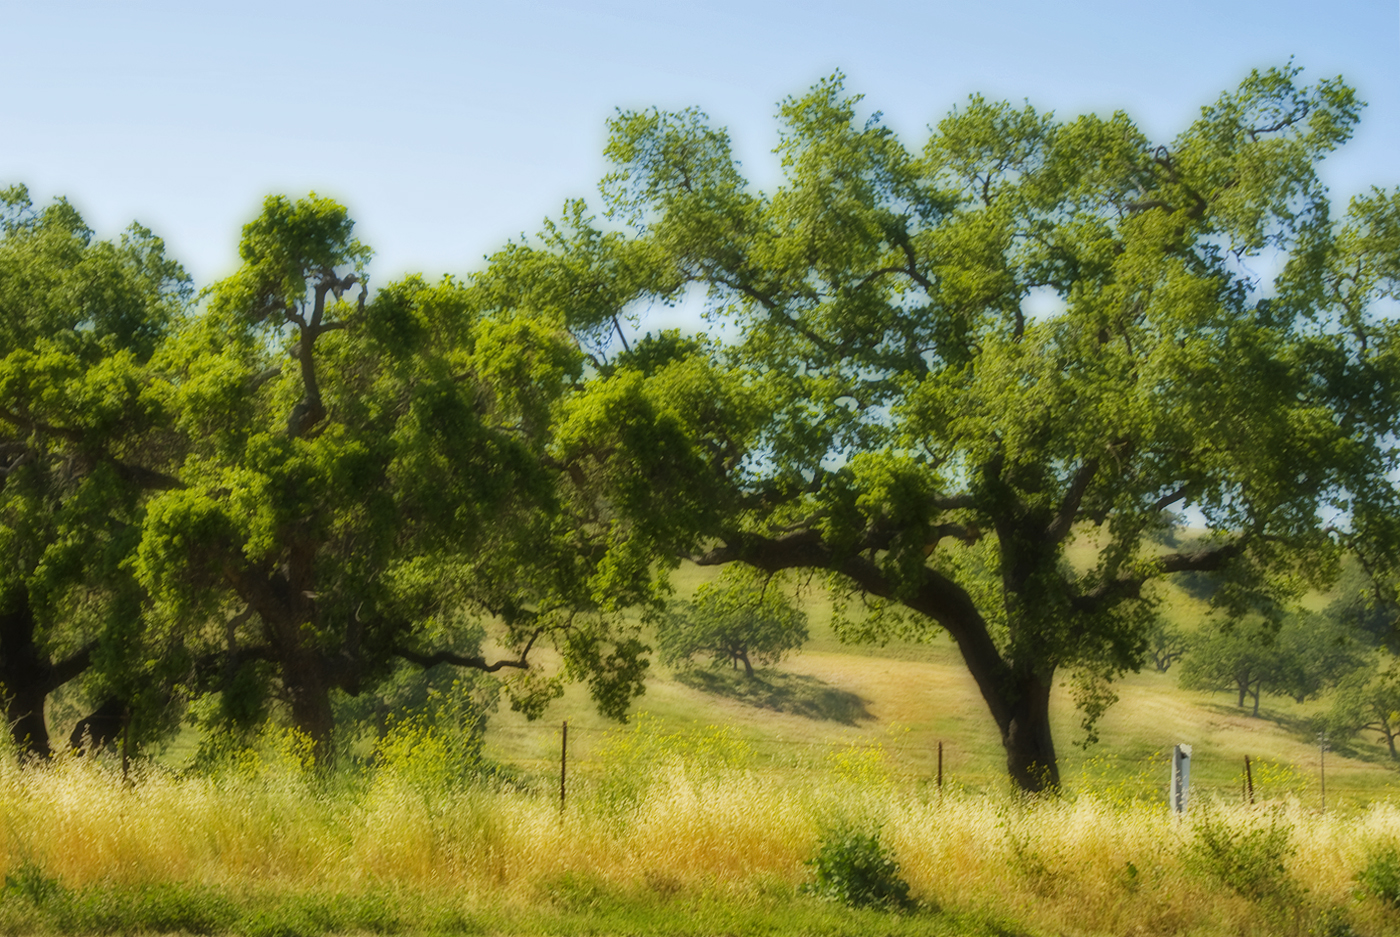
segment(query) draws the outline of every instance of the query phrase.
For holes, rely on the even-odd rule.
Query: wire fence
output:
[[[541,781],[564,772],[580,783],[621,770],[645,770],[646,766],[674,758],[718,762],[784,779],[819,779],[823,776],[877,778],[882,782],[918,790],[951,789],[975,792],[1007,791],[1012,788],[998,751],[970,750],[956,741],[892,729],[882,734],[842,740],[794,739],[768,735],[747,735],[723,726],[668,727],[643,715],[641,724],[625,727],[567,726],[567,748],[560,723],[511,726],[511,746],[488,744],[488,754]],[[1329,775],[1326,750],[1319,750],[1313,763],[1293,763],[1245,752],[1198,757],[1191,784],[1196,794],[1254,802],[1292,798],[1321,808],[1346,802],[1363,803],[1400,796],[1400,773],[1384,764],[1350,765]],[[1068,793],[1093,793],[1118,799],[1166,801],[1171,783],[1171,744],[1154,751],[1123,756],[1108,749],[1089,754],[1076,751],[1061,763],[1061,780]]]

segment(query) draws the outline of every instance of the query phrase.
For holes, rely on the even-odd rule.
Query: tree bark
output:
[[[334,758],[333,745],[334,723],[330,701],[330,690],[339,683],[325,654],[315,645],[310,626],[317,620],[312,577],[312,550],[292,550],[292,561],[269,573],[230,564],[225,571],[229,583],[244,602],[257,613],[263,624],[270,659],[276,662],[294,726],[312,739],[314,757],[318,765],[329,765]]]
[[[1022,676],[1013,692],[1015,698],[1007,702],[1011,717],[1001,727],[1003,744],[1007,758],[1007,769],[1011,779],[1025,792],[1038,792],[1057,789],[1061,783],[1049,717],[1049,701],[1054,679],[1033,674]]]
[[[293,724],[313,740],[315,761],[319,765],[329,765],[334,757],[334,722],[330,699],[331,684],[327,677],[325,664],[320,655],[309,651],[300,651],[285,656],[281,667],[283,684],[288,694]]]
[[[25,755],[48,757],[52,754],[45,716],[45,703],[49,694],[84,671],[89,666],[92,644],[88,645],[56,664],[40,654],[35,639],[36,624],[27,589],[19,585],[0,595],[0,687],[4,693],[6,721],[17,749]]]

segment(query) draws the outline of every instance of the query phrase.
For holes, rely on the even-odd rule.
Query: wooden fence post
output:
[[[560,812],[564,811],[566,800],[567,745],[568,728],[567,719],[562,722],[561,745],[560,778]]]

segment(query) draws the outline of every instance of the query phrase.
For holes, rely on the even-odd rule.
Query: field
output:
[[[928,644],[893,644],[883,647],[842,645],[831,633],[829,607],[819,593],[807,597],[812,637],[804,649],[758,679],[773,689],[759,704],[736,697],[746,683],[735,674],[699,669],[713,693],[695,686],[703,681],[656,666],[646,694],[634,706],[671,732],[718,724],[730,728],[751,745],[759,763],[777,770],[800,773],[813,765],[820,771],[833,754],[849,748],[878,746],[895,774],[912,784],[935,781],[939,742],[943,743],[945,780],[971,791],[1001,794],[1006,789],[1004,756],[995,727],[954,645],[945,635]],[[1265,697],[1257,720],[1235,705],[1233,694],[1184,691],[1177,686],[1177,670],[1159,674],[1148,667],[1115,685],[1120,698],[1100,723],[1100,744],[1082,749],[1083,732],[1067,686],[1060,687],[1052,706],[1062,775],[1070,793],[1131,781],[1165,796],[1169,753],[1176,742],[1193,745],[1192,786],[1199,793],[1213,792],[1226,799],[1239,796],[1244,780],[1244,756],[1264,766],[1255,784],[1264,796],[1289,793],[1310,807],[1322,807],[1319,753],[1312,718],[1327,708],[1326,698],[1299,705],[1290,700]],[[569,721],[570,757],[587,772],[593,746],[617,728],[591,711],[584,688],[572,687],[541,722],[531,723],[504,708],[493,717],[487,740],[491,756],[537,774],[558,773],[560,722]],[[1327,807],[1358,807],[1400,796],[1400,770],[1373,738],[1336,742],[1324,756]],[[1193,629],[1205,613],[1205,604],[1172,589],[1164,598],[1164,614]],[[684,566],[676,576],[677,593],[686,594],[713,572]],[[825,719],[776,710],[772,706],[828,715]]]
[[[856,649],[838,644],[815,601],[811,643],[754,684],[728,671],[655,671],[635,716],[625,728],[598,719],[576,687],[538,724],[504,710],[493,716],[482,759],[463,758],[432,728],[408,726],[380,746],[375,764],[328,773],[307,765],[296,735],[276,730],[200,773],[178,770],[179,748],[123,783],[116,760],[64,758],[50,766],[0,769],[0,933],[229,933],[281,937],[329,933],[630,934],[1362,934],[1400,933],[1400,775],[1378,747],[1366,741],[1326,755],[1326,806],[1308,717],[1322,704],[1273,703],[1250,719],[1226,696],[1177,690],[1174,672],[1131,675],[1102,725],[1102,742],[1084,752],[1069,698],[1056,700],[1065,792],[1029,800],[1007,789],[995,730],[949,642]],[[838,879],[856,883],[880,876],[842,850],[855,841],[895,861],[911,901],[859,910],[821,899],[814,856],[835,854]],[[1194,745],[1192,809],[1183,820],[1165,808],[1166,753],[1175,741]],[[559,799],[560,722],[569,720],[567,798]],[[1173,595],[1167,610],[1187,621],[1200,612],[1186,596]],[[1254,761],[1255,804],[1243,802],[1244,755]],[[690,590],[706,571],[682,569],[679,586]],[[936,776],[939,743],[943,746],[943,787]]]

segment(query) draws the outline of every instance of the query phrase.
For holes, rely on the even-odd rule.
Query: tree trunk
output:
[[[293,725],[311,739],[317,766],[329,766],[333,760],[334,721],[330,701],[330,689],[337,684],[330,662],[314,640],[311,627],[317,618],[311,569],[315,551],[302,549],[292,551],[293,560],[269,577],[252,570],[230,566],[226,573],[233,588],[262,621],[290,708]]]
[[[962,657],[1001,732],[1010,777],[1022,790],[1034,793],[1057,788],[1060,780],[1049,718],[1049,699],[1054,668],[1040,674],[1018,668],[1002,656],[975,602],[965,589],[932,568],[924,569],[924,579],[912,593],[899,594],[897,601],[946,628],[957,644]],[[869,594],[895,599],[895,590],[881,568],[866,555],[850,555],[837,559],[816,532],[805,531],[777,540],[744,535],[701,558],[702,566],[740,560],[770,573],[792,568],[827,568],[844,574]]]
[[[18,585],[0,595],[0,687],[5,699],[5,717],[15,745],[21,752],[47,758],[51,753],[44,711],[51,669],[49,662],[40,658],[35,642],[36,625],[26,588]]]
[[[1250,692],[1253,699],[1253,704],[1252,717],[1259,718],[1259,711],[1261,691],[1260,685],[1256,684]]]
[[[296,648],[284,654],[281,668],[283,685],[288,694],[293,724],[313,741],[313,755],[318,766],[329,766],[334,758],[333,742],[334,722],[330,701],[331,684],[322,655],[311,649]]]
[[[1049,701],[1053,680],[1032,674],[1022,677],[1012,691],[1016,698],[1007,700],[1010,717],[1001,727],[1003,745],[1006,752],[1008,774],[1021,790],[1034,793],[1057,789],[1060,783],[1058,767],[1049,718]]]
[[[44,710],[48,690],[42,685],[36,686],[32,683],[16,688],[9,682],[4,682],[4,689],[7,693],[5,714],[14,744],[21,754],[47,758],[52,754],[49,741]]]
[[[754,669],[745,651],[741,651],[736,654],[736,659],[743,663],[747,679],[752,679],[755,675]]]
[[[87,749],[96,750],[112,745],[127,726],[126,714],[129,710],[128,704],[119,697],[113,696],[107,699],[90,714],[78,722],[69,737],[69,747],[74,750]]]

